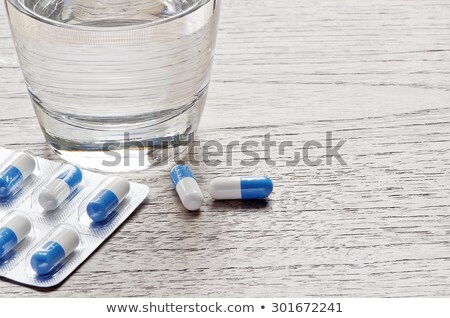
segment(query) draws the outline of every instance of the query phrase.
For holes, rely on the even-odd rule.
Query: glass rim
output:
[[[53,26],[69,29],[84,31],[95,31],[99,32],[120,31],[127,31],[163,25],[191,14],[193,13],[211,1],[215,2],[219,0],[201,0],[196,3],[184,11],[182,11],[172,16],[159,20],[155,21],[151,21],[139,24],[126,26],[108,27],[88,26],[84,25],[80,25],[68,24],[52,20],[35,13],[23,4],[23,0],[16,0],[17,3],[21,3],[21,9],[25,10],[24,14],[25,13],[31,17],[39,21]],[[14,6],[15,1],[9,0],[5,0]]]

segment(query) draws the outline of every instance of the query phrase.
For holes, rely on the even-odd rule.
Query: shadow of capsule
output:
[[[251,209],[268,211],[271,209],[266,209],[270,207],[269,200],[263,199],[257,200],[213,200],[211,204],[213,209],[224,210],[247,210]]]

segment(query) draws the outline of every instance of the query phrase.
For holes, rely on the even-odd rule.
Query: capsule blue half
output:
[[[31,265],[34,271],[39,275],[46,275],[50,273],[54,269],[64,260],[65,256],[65,252],[61,245],[54,241],[50,241],[44,245],[42,249],[38,251],[32,256],[31,261]]]
[[[268,197],[272,193],[273,189],[273,183],[271,179],[265,176],[263,177],[241,177],[241,197],[243,200],[252,199],[264,199]]]
[[[47,242],[38,250],[33,254],[30,261],[32,269],[40,276],[47,275],[55,271],[63,262],[78,246],[80,242],[80,237],[77,231],[70,228],[64,228],[51,240]]]
[[[128,194],[130,191],[130,182],[126,179],[122,177],[113,177],[87,205],[86,211],[89,217],[95,222],[102,222],[106,220],[111,213],[115,210]]]
[[[104,189],[88,204],[87,209],[88,216],[95,222],[101,222],[107,219],[108,215],[113,212],[118,205],[119,201],[116,195],[110,190]]]
[[[185,178],[190,178],[195,179],[195,178],[189,166],[185,165],[177,165],[171,170],[170,175],[170,177],[174,187],[176,187],[179,181],[180,181]]]
[[[1,229],[0,227],[0,259],[2,258],[18,244],[18,240],[16,235],[12,229],[6,227],[2,227]]]
[[[0,199],[4,199],[8,197],[16,190],[18,186],[22,183],[23,179],[22,173],[16,167],[12,166],[9,166],[1,173],[0,178]]]

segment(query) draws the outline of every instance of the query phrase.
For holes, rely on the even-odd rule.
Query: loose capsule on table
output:
[[[15,192],[22,183],[26,179],[32,174],[35,169],[36,165],[35,161],[33,157],[27,154],[20,154],[5,170],[1,172],[0,177],[0,199],[4,199],[8,197]]]
[[[208,187],[210,195],[217,200],[223,200],[240,199],[244,200],[253,199],[265,199],[273,192],[273,184],[270,178],[266,177],[219,177],[214,179],[210,182]]]
[[[172,169],[170,173],[170,177],[183,205],[187,210],[194,211],[199,210],[203,203],[204,199],[203,195],[195,178],[191,170],[188,166],[184,165],[177,165]]]
[[[130,190],[130,183],[127,179],[120,177],[114,177],[88,204],[86,209],[89,216],[94,222],[102,222],[106,220],[108,216],[112,213],[128,194]]]
[[[58,176],[47,185],[41,192],[39,196],[39,204],[47,211],[52,211],[56,209],[75,191],[82,181],[83,175],[81,171],[77,166],[71,166]]]
[[[2,258],[18,245],[31,231],[32,226],[31,222],[29,218],[23,215],[16,215],[0,228],[0,258]]]
[[[80,243],[79,233],[72,229],[64,228],[61,232],[56,235],[53,239],[49,241],[40,249],[33,254],[31,260],[31,268],[39,275],[46,275],[52,272],[56,268],[77,248]]]

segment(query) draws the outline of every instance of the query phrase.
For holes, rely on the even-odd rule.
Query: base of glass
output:
[[[47,142],[51,148],[59,157],[68,162],[89,170],[103,172],[113,172],[118,173],[134,171],[139,171],[166,164],[170,160],[179,156],[190,147],[188,145],[184,146],[167,147],[163,149],[157,148],[146,147],[138,149],[128,148],[130,149],[122,148],[113,152],[91,151],[69,151],[60,149],[47,138]]]
[[[90,170],[113,172],[122,172],[143,170],[166,163],[173,158],[178,156],[187,149],[194,139],[206,100],[206,90],[191,103],[172,116],[156,123],[154,120],[134,122],[126,121],[110,124],[106,122],[97,123],[64,116],[50,112],[33,98],[33,103],[35,111],[48,145],[64,160]]]

